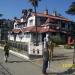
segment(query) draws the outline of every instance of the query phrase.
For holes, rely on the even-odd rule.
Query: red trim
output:
[[[71,44],[69,45],[74,44],[74,41],[70,35],[68,38],[68,44]]]
[[[22,32],[22,30],[20,29],[12,29],[12,32],[17,33]]]
[[[57,31],[53,29],[49,29],[48,27],[37,27],[37,32],[43,33],[44,32],[57,32]],[[21,29],[24,31],[22,32],[36,32],[36,27],[29,27]]]
[[[37,16],[42,16],[40,17],[44,16],[42,17],[48,17],[49,18],[62,20],[67,21],[72,21],[62,16],[55,16],[51,15],[47,14],[49,15],[42,13],[37,13]],[[35,15],[35,13],[31,13],[34,15]]]

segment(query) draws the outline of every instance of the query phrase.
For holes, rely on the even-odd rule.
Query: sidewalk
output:
[[[69,69],[72,65],[73,57],[73,49],[65,49],[62,47],[56,47],[54,51],[54,54],[53,61],[50,62],[50,69],[49,66],[47,71],[53,73],[63,73]],[[34,64],[41,68],[42,68],[42,62],[43,64],[42,58],[39,58],[31,60],[29,58],[27,55],[24,55],[20,53],[15,52],[11,50],[10,49],[10,53],[24,59],[26,59],[30,61]],[[2,50],[3,48],[4,47],[0,47]],[[64,65],[65,65],[65,66],[64,67]],[[71,66],[68,66],[69,65]],[[68,73],[68,75],[69,75],[69,74]]]

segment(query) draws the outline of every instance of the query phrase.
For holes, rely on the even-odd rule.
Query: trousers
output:
[[[45,73],[46,73],[46,72],[48,65],[48,60],[43,60],[43,65],[42,72]]]

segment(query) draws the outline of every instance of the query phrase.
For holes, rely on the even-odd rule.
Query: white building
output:
[[[43,42],[45,37],[49,34],[49,35],[53,35],[53,33],[58,33],[58,30],[60,29],[55,29],[60,27],[60,20],[69,22],[69,20],[63,17],[56,16],[50,15],[49,16],[48,11],[43,12],[45,13],[37,13],[37,15],[36,19],[37,25],[38,39],[39,44],[40,45],[36,46],[34,44],[36,40],[36,31],[35,18],[35,14],[34,13],[30,13],[29,16],[22,15],[24,16],[19,19],[16,19],[14,23],[14,29],[10,32],[9,33],[9,37],[8,35],[9,40],[24,42],[27,42],[29,47],[28,46],[29,49],[28,50],[29,54],[38,55],[42,55],[42,47],[43,49],[42,42]]]

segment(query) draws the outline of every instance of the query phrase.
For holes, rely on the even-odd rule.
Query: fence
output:
[[[20,50],[27,51],[28,51],[28,44],[24,42],[22,44],[22,42],[10,41],[9,40],[10,48],[14,49],[13,50],[17,49],[16,50],[22,51]],[[0,41],[1,45],[4,45],[5,43],[5,41]]]

